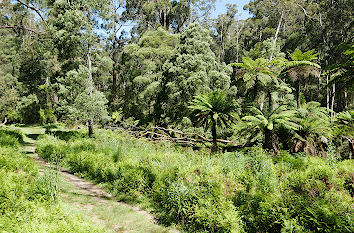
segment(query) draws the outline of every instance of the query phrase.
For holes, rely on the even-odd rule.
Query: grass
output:
[[[89,218],[99,222],[104,222],[105,227],[109,230],[119,232],[127,231],[132,232],[155,232],[157,233],[168,232],[172,230],[155,224],[147,217],[143,214],[136,211],[129,206],[119,203],[113,199],[105,199],[97,200],[97,198],[91,196],[91,195],[83,193],[78,190],[72,184],[65,182],[61,187],[61,199],[67,203],[76,206],[91,217]]]
[[[14,150],[19,155],[18,159],[24,160],[36,168],[38,173],[49,172],[56,174],[57,182],[50,186],[55,192],[56,203],[47,203],[45,207],[32,207],[27,210],[36,214],[37,211],[42,211],[44,216],[36,218],[29,217],[32,222],[23,222],[18,225],[18,221],[10,216],[6,221],[0,218],[0,228],[12,232],[23,232],[20,228],[26,229],[25,232],[127,232],[168,232],[174,229],[157,225],[146,215],[136,211],[130,206],[118,202],[114,199],[94,196],[90,192],[77,187],[59,173],[51,168],[41,168],[37,166],[23,154],[19,153],[22,149],[29,157],[33,156],[35,144],[38,136],[45,133],[45,129],[41,127],[6,127],[6,135],[16,133],[15,135],[21,135],[22,140],[20,144],[16,139],[12,140],[10,144],[15,140],[17,147],[9,150]],[[58,224],[67,224],[68,228],[53,227],[48,221],[54,221],[57,215],[62,215],[58,221]],[[65,219],[68,212],[70,213],[68,219]],[[85,221],[85,226],[79,225]],[[8,159],[4,153],[4,157],[7,161]],[[49,214],[51,219],[47,219]],[[62,133],[59,135],[67,135]],[[0,158],[0,165],[2,160]]]
[[[72,213],[69,205],[57,199],[57,176],[55,172],[49,169],[41,170],[32,160],[27,157],[17,148],[1,146],[0,152],[0,232],[82,232],[107,232],[103,228],[81,215]]]
[[[341,232],[352,232],[354,228],[352,220],[354,216],[352,209],[353,203],[353,181],[351,176],[354,166],[352,161],[336,161],[331,155],[327,155],[329,159],[309,157],[282,152],[278,157],[272,157],[260,148],[256,147],[241,151],[216,155],[211,155],[201,152],[196,153],[180,148],[175,148],[170,144],[155,144],[132,138],[126,135],[103,130],[97,132],[95,138],[79,138],[75,136],[64,141],[48,135],[42,137],[38,144],[38,153],[43,158],[63,165],[72,171],[104,185],[116,196],[132,202],[140,203],[153,209],[156,217],[165,224],[180,224],[185,231],[194,232]]]

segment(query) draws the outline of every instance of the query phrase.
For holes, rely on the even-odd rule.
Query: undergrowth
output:
[[[54,171],[48,169],[41,173],[38,167],[34,162],[19,151],[19,142],[22,138],[21,134],[17,132],[5,131],[0,131],[0,232],[71,232],[105,232],[99,227],[94,225],[78,215],[71,213],[71,208],[57,199],[58,191],[58,174]]]
[[[84,138],[74,137],[65,141],[46,135],[41,138],[37,146],[37,152],[43,158],[69,168],[72,172],[79,173],[99,183],[103,183],[109,187],[112,193],[135,201],[148,200],[153,207],[155,216],[164,224],[177,223],[182,225],[186,231],[195,232],[353,232],[353,177],[354,163],[349,160],[339,162],[334,159],[325,159],[314,157],[307,157],[300,154],[294,155],[284,152],[275,157],[271,157],[263,149],[256,147],[237,152],[214,155],[175,148],[168,144],[155,144],[108,131],[102,130],[93,138]]]

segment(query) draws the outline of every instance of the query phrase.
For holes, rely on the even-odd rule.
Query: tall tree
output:
[[[138,34],[142,34],[146,30],[155,30],[161,26],[167,30],[171,30],[175,32],[180,32],[191,23],[201,22],[205,22],[214,7],[215,0],[184,0],[180,1],[174,0],[131,0],[127,2],[125,10],[123,14],[125,21],[137,21],[138,23],[135,29]]]
[[[161,28],[155,31],[146,31],[137,43],[132,43],[124,47],[121,59],[120,85],[123,89],[118,93],[121,100],[118,107],[122,106],[126,116],[132,116],[143,122],[160,120],[160,110],[165,94],[164,83],[166,83],[166,78],[164,74],[163,75],[165,62],[171,58],[179,41],[178,36],[169,34],[165,29]]]
[[[235,89],[230,86],[231,82],[229,74],[231,73],[231,68],[222,63],[219,62],[215,54],[211,49],[212,39],[210,36],[210,32],[202,27],[198,24],[191,24],[180,37],[180,42],[170,60],[164,64],[164,74],[167,80],[163,87],[167,91],[167,95],[165,99],[162,103],[164,107],[165,115],[173,119],[181,119],[187,115],[186,109],[188,104],[196,95],[208,93],[213,90],[227,90],[231,87],[230,92],[235,94]]]

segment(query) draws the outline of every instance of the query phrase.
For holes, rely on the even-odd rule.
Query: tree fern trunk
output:
[[[212,137],[213,143],[212,148],[212,152],[216,152],[218,148],[217,145],[217,140],[216,127],[216,123],[212,115]]]
[[[270,130],[266,128],[265,131],[265,137],[263,147],[265,149],[272,150],[277,153],[279,152],[279,148],[278,141],[279,138],[277,136],[274,132],[275,131]]]
[[[87,124],[88,126],[88,134],[90,138],[93,134],[93,127],[92,120],[89,120]]]
[[[297,96],[297,107],[300,108],[301,106],[301,84],[300,77],[297,82],[297,94],[296,92]]]

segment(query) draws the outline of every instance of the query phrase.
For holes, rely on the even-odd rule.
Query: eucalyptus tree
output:
[[[222,14],[218,15],[217,19],[214,20],[213,25],[217,32],[216,41],[217,54],[219,57],[221,62],[225,61],[225,55],[227,47],[227,43],[232,41],[231,36],[234,34],[232,30],[235,28],[231,27],[236,23],[236,16],[238,11],[237,9],[237,5],[235,4],[226,4],[227,10],[226,14]]]
[[[160,27],[164,27],[166,30],[170,30],[176,33],[182,32],[189,24],[199,22],[205,22],[209,17],[213,8],[214,8],[215,0],[184,0],[180,1],[174,0],[131,0],[127,2],[123,15],[124,21],[134,21],[138,23],[134,30],[139,34],[143,34],[146,30],[155,30]]]
[[[123,45],[125,43],[124,36],[124,31],[123,29],[126,24],[123,20],[122,12],[127,4],[127,0],[107,0],[105,4],[101,4],[102,8],[100,12],[100,17],[104,20],[103,29],[106,33],[107,39],[106,38],[107,43],[106,48],[110,54],[110,57],[112,61],[111,72],[112,77],[111,82],[111,100],[113,101],[115,97],[117,90],[118,86],[117,85],[119,61],[119,57],[122,51]]]
[[[217,128],[220,127],[224,128],[229,127],[231,123],[234,123],[235,118],[235,114],[238,108],[233,99],[224,92],[220,91],[215,91],[205,94],[195,96],[193,100],[188,107],[190,109],[195,113],[198,119],[204,126],[205,130],[211,128],[213,146],[211,151],[216,152],[218,148],[217,143]]]

